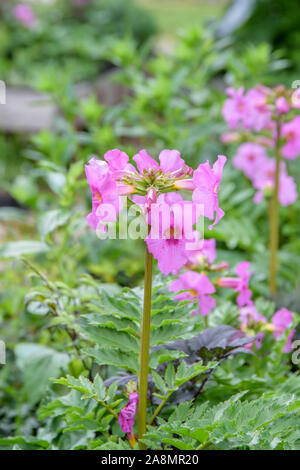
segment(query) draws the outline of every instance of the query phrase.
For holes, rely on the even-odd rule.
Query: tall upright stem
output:
[[[281,120],[278,116],[276,123],[276,132],[275,155],[276,161],[275,182],[273,194],[270,209],[270,272],[269,285],[271,293],[274,294],[276,293],[276,281],[278,264],[277,260],[277,256],[279,241],[279,204],[278,199],[279,187],[280,173],[281,151],[280,143],[281,135]]]
[[[149,353],[150,339],[150,329],[151,307],[152,277],[152,267],[153,257],[149,252],[146,244],[145,267],[144,292],[144,301],[142,325],[141,347],[140,352],[140,363],[139,384],[138,388],[139,392],[138,421],[138,433],[139,439],[142,438],[146,431],[147,396],[148,386]],[[146,449],[145,445],[139,442],[139,449]]]

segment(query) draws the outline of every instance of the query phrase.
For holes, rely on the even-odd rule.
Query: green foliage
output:
[[[68,354],[63,353],[59,353],[54,350],[44,346],[36,344],[24,343],[25,344],[20,343],[16,346],[15,351],[17,365],[24,374],[24,392],[28,403],[33,404],[39,401],[45,392],[49,378],[56,377],[67,367],[69,360]]]
[[[140,288],[131,290],[125,289],[116,296],[102,290],[100,299],[91,301],[89,307],[92,313],[81,317],[80,328],[81,333],[98,348],[87,348],[86,353],[94,358],[99,365],[108,364],[136,373],[138,372],[139,363],[138,359],[140,347],[139,340],[139,333],[141,329],[141,317],[143,296]],[[198,327],[192,319],[188,317],[188,313],[191,307],[184,302],[173,302],[167,297],[162,285],[158,285],[154,288],[153,295],[151,331],[151,346],[163,345],[168,343],[174,339],[191,337]],[[169,351],[162,348],[156,351],[152,356],[150,362],[150,367],[156,369],[158,365],[173,359],[184,357],[184,353]]]
[[[159,427],[153,427],[149,429],[145,441],[152,448],[162,448],[166,449],[171,447],[182,450],[205,449],[203,448],[225,450],[232,449],[286,449],[298,449],[300,445],[300,435],[298,430],[300,402],[292,395],[279,396],[274,393],[267,393],[256,400],[248,401],[241,401],[242,394],[236,395],[224,402],[212,407],[207,402],[194,408],[191,402],[182,403],[171,415],[167,421],[159,418]],[[160,442],[164,447],[158,447]]]
[[[62,76],[62,72],[76,81],[96,78],[99,73],[107,68],[106,55],[106,50],[111,41],[117,37],[132,36],[138,45],[142,45],[154,34],[156,27],[152,16],[129,1],[115,0],[111,2],[107,0],[91,0],[81,7],[72,1],[59,2],[54,6],[41,3],[33,6],[38,19],[37,25],[31,29],[25,27],[15,20],[13,16],[13,5],[8,3],[0,6],[0,15],[6,20],[1,23],[0,35],[1,67],[3,73],[2,77],[12,83],[44,86],[52,80]]]

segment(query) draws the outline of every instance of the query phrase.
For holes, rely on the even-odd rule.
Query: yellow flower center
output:
[[[95,199],[99,202],[103,201],[102,200],[101,194],[97,191],[94,196]]]
[[[194,297],[197,297],[198,296],[198,292],[196,290],[192,289],[191,288],[188,292]]]

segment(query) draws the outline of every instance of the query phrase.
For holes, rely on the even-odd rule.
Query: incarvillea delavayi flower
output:
[[[123,205],[120,196],[127,196],[141,207],[145,215],[148,226],[148,235],[144,238],[149,251],[158,261],[159,269],[166,275],[170,273],[175,274],[188,262],[189,254],[188,242],[193,240],[194,234],[193,228],[200,215],[215,221],[210,225],[211,229],[225,214],[219,206],[218,192],[226,157],[220,155],[211,168],[209,161],[199,165],[195,171],[185,163],[178,150],[164,150],[160,153],[157,161],[144,150],[139,151],[131,160],[136,164],[130,163],[129,155],[118,149],[113,149],[106,153],[103,160],[92,158],[86,166],[86,176],[92,192],[92,211],[87,218],[88,224],[95,230],[106,231],[106,222],[116,222]],[[192,191],[192,201],[184,199],[180,193],[181,189]],[[168,222],[164,216],[164,210],[171,210]],[[175,212],[175,205],[181,214],[177,217]],[[112,211],[107,211],[107,205],[111,207]],[[152,217],[157,211],[158,217]]]

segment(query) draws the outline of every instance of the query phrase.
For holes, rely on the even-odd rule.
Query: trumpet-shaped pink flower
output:
[[[274,328],[273,335],[274,333],[275,338],[280,338],[283,334],[293,322],[293,313],[285,308],[282,308],[275,313],[272,319],[272,324]]]
[[[147,154],[146,150],[142,150],[132,158],[137,163],[138,170],[142,175],[146,171],[155,172],[161,170],[163,174],[168,175],[172,178],[179,178],[183,176],[189,175],[192,173],[192,169],[186,165],[183,159],[182,159],[178,150],[174,150],[164,149],[159,155],[160,164],[150,156]]]
[[[189,264],[194,265],[201,264],[205,262],[212,264],[216,257],[216,239],[209,239],[205,240],[201,239],[199,232],[195,231],[192,243],[193,243],[193,250],[188,251]]]
[[[129,158],[127,154],[118,149],[112,149],[114,150],[110,150],[104,154],[104,158],[108,163],[109,167],[112,172],[116,171],[123,170],[125,169],[129,161]]]
[[[192,313],[196,315],[199,311],[201,315],[205,316],[209,313],[211,309],[215,307],[215,300],[208,294],[212,294],[215,292],[215,288],[206,275],[197,273],[192,271],[188,271],[178,276],[180,277],[169,285],[169,291],[174,292],[185,291],[174,296],[176,300],[185,300],[198,301],[198,309]]]
[[[111,173],[116,180],[120,180],[123,176],[129,173],[136,173],[136,170],[133,165],[130,164],[128,155],[124,152],[123,152],[118,149],[114,149],[105,153],[104,158],[108,163],[109,169]]]
[[[30,29],[31,28],[33,28],[37,21],[37,18],[35,14],[30,6],[26,4],[19,4],[14,8],[13,12],[15,19],[21,23],[26,27]]]
[[[250,303],[250,304],[246,305],[240,309],[240,313],[239,318],[241,325],[241,329],[243,330],[247,328],[247,327],[251,327],[254,323],[266,323],[267,319],[263,315],[259,314],[254,304]]]
[[[240,277],[234,278],[236,277],[226,277],[218,279],[218,285],[221,287],[234,289],[236,292],[240,292],[237,298],[237,304],[241,307],[251,304],[251,299],[252,293],[249,287],[249,279],[253,271],[249,270],[250,264],[249,262],[243,261],[237,265],[236,270],[236,274]]]
[[[172,173],[181,169],[185,164],[184,160],[181,158],[180,153],[178,150],[171,150],[165,149],[159,154],[160,166],[161,169],[163,173],[167,174],[168,173]]]
[[[250,142],[246,142],[241,145],[237,150],[237,152],[233,159],[233,165],[237,168],[243,171],[246,176],[251,180],[256,174],[265,164],[268,157],[265,148],[261,145],[254,143]]]
[[[170,273],[175,274],[188,262],[188,248],[193,236],[193,225],[196,221],[194,207],[192,203],[188,201],[183,201],[181,195],[174,193],[167,193],[159,197],[158,203],[155,207],[155,214],[153,209],[148,216],[148,221],[151,225],[151,229],[148,236],[145,240],[149,251],[158,261],[158,268],[166,275]]]
[[[207,160],[205,164],[200,164],[193,174],[193,183],[195,187],[193,194],[193,202],[197,204],[202,204],[204,216],[212,220],[216,217],[214,223],[209,226],[209,230],[216,224],[217,224],[224,215],[224,211],[219,207],[218,198],[218,193],[219,187],[222,177],[223,168],[227,159],[225,156],[219,155],[218,160],[214,163],[212,168]]]
[[[250,263],[245,261],[240,263],[239,263],[236,268],[236,273],[239,277],[239,281],[240,281],[237,291],[239,291],[239,294],[237,298],[237,302],[240,307],[249,304],[252,294],[251,290],[249,288],[249,280],[251,276],[252,272],[249,268],[250,268]]]
[[[241,330],[246,334],[254,335],[252,334],[253,328],[258,327],[263,324],[267,323],[267,319],[263,315],[259,314],[254,304],[252,302],[245,306],[240,309],[240,313],[239,320],[241,324]],[[256,349],[258,350],[261,348],[264,335],[263,331],[256,334],[255,341]],[[251,349],[254,343],[252,342],[245,346],[247,349]]]
[[[107,163],[103,162],[103,161],[92,158],[85,167],[86,176],[92,192],[92,212],[87,217],[88,224],[95,230],[100,229],[101,231],[105,231],[105,227],[102,222],[112,222],[117,220],[117,215],[120,210],[119,198],[117,185],[110,172]],[[110,209],[109,211],[108,205],[110,205]]]
[[[128,404],[120,411],[119,416],[119,423],[122,430],[124,432],[130,435],[132,435],[135,416],[139,399],[138,395],[136,392],[130,394]]]
[[[283,124],[281,134],[286,140],[286,142],[282,148],[282,154],[285,158],[290,159],[295,159],[300,153],[300,116],[296,116],[294,119],[289,122]]]
[[[139,172],[142,174],[146,171],[152,170],[156,172],[159,168],[159,164],[152,157],[147,154],[146,150],[143,149],[138,152],[133,158],[137,166]]]

